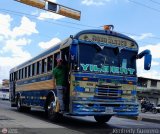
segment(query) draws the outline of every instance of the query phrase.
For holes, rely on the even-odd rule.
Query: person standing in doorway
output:
[[[67,71],[65,65],[63,65],[63,61],[60,57],[58,60],[57,58],[57,66],[54,68],[52,73],[54,78],[53,79],[54,86],[55,86],[57,91],[57,95],[60,105],[60,111],[62,111],[62,113],[65,109],[64,96],[66,95],[64,95],[66,91],[67,81]]]

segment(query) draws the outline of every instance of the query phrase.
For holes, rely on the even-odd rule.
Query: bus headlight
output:
[[[125,94],[129,95],[130,94],[131,96],[131,91],[129,90],[123,90],[122,94],[124,94],[125,96]]]
[[[96,92],[95,91],[95,89],[94,88],[86,87],[85,90],[85,92],[92,93]]]

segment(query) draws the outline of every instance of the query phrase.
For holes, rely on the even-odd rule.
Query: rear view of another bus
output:
[[[7,87],[3,87],[1,88],[0,89],[0,99],[5,100],[9,100],[9,88]]]

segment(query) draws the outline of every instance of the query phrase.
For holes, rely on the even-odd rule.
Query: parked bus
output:
[[[102,123],[109,121],[113,115],[132,116],[138,116],[138,104],[136,96],[137,73],[136,62],[137,59],[144,57],[144,69],[149,70],[151,66],[151,55],[149,50],[146,50],[138,54],[138,44],[131,38],[125,35],[112,31],[112,25],[107,25],[104,30],[85,30],[80,32],[73,36],[72,35],[64,41],[54,46],[33,58],[17,66],[10,70],[10,80],[11,102],[11,106],[15,106],[20,111],[25,109],[36,108],[43,109],[47,113],[49,118],[55,121],[59,120],[62,113],[59,112],[59,102],[56,94],[56,90],[53,86],[53,82],[52,69],[56,66],[56,62],[57,57],[61,57],[62,59],[68,67],[67,91],[65,97],[65,110],[64,114],[76,116],[94,116],[95,120]]]
[[[0,90],[0,99],[5,100],[9,100],[9,87],[1,87]]]

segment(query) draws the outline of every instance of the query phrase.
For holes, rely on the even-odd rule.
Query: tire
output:
[[[107,122],[111,119],[112,115],[95,115],[94,117],[97,122],[102,124]]]
[[[45,111],[47,116],[49,120],[55,122],[59,122],[62,116],[63,115],[61,115],[57,112],[55,112],[56,108],[56,102],[54,96],[53,96],[49,97],[49,98],[47,102],[47,106]]]
[[[30,112],[31,111],[31,107],[24,107],[25,112]]]
[[[157,114],[158,110],[157,112],[157,109],[153,109],[152,112],[153,114]]]

